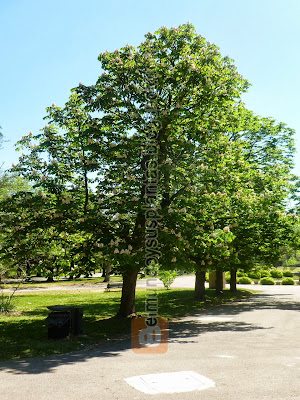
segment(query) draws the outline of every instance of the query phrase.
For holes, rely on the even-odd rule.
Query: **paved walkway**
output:
[[[27,287],[21,286],[17,291],[41,291],[41,290],[45,291],[68,290],[88,290],[95,289],[100,291],[104,291],[107,287],[107,283],[101,282],[94,284],[77,283],[75,282],[71,285],[65,285],[65,286],[61,284],[57,285],[54,283],[50,286],[43,287],[42,283],[39,287],[30,287],[30,285]],[[181,276],[176,278],[171,287],[174,288],[193,288],[195,283],[195,275],[189,275],[187,276]],[[137,287],[141,288],[146,287],[147,283],[147,279],[137,279]],[[156,279],[155,286],[159,288],[163,288],[164,286],[162,282],[158,279]],[[13,292],[13,287],[8,289],[4,289],[3,292]],[[151,278],[151,283],[153,286],[153,281]]]

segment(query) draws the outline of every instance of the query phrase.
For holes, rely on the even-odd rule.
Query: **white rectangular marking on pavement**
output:
[[[187,392],[196,390],[200,391],[201,390],[210,388],[215,386],[215,382],[208,378],[204,376],[198,374],[192,371],[180,371],[182,372],[177,372],[153,374],[143,375],[126,378],[125,381],[130,385],[136,389],[146,394],[174,393]]]
[[[232,359],[236,358],[236,356],[230,355],[217,355],[217,357],[224,358],[231,358]]]

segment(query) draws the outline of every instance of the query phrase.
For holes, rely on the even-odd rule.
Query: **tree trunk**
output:
[[[26,280],[30,280],[31,276],[31,267],[29,262],[27,259],[26,264]]]
[[[75,266],[74,260],[72,259],[71,258],[70,267],[70,274],[68,278],[68,280],[73,280],[74,278],[73,274],[72,273],[73,270]]]
[[[36,277],[42,277],[41,269],[38,269],[36,273]]]
[[[233,267],[232,269],[231,267],[230,274],[230,290],[231,292],[235,292],[237,289],[236,285],[237,283],[236,279],[237,277],[237,269]]]
[[[108,282],[110,281],[111,265],[112,264],[108,264],[106,268],[102,270],[105,272],[103,273],[105,273],[103,282]]]
[[[50,273],[47,278],[47,282],[54,282],[54,267],[48,267],[48,269],[50,272]]]
[[[198,300],[204,300],[205,298],[205,275],[206,271],[202,269],[203,270],[198,269],[200,270],[196,270],[195,290],[195,299]]]
[[[218,268],[216,268],[216,293],[219,295],[223,294],[223,273],[222,269]]]
[[[121,301],[119,310],[117,314],[118,317],[127,317],[135,314],[135,293],[137,276],[138,274],[138,270],[132,270],[128,269],[123,275],[123,283]]]

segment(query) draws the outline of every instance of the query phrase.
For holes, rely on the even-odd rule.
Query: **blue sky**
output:
[[[220,47],[222,54],[234,59],[239,72],[253,84],[244,98],[247,107],[262,116],[270,116],[296,130],[297,149],[295,173],[300,174],[300,119],[299,106],[300,84],[299,70],[300,58],[299,46],[300,40],[300,0],[200,0],[122,0],[105,1],[101,0],[0,0],[0,40],[1,46],[0,81],[0,125],[6,141],[0,153],[0,166],[3,161],[6,169],[19,159],[13,148],[16,141],[31,130],[35,133],[44,126],[45,108],[54,102],[61,107],[68,98],[71,89],[80,83],[93,84],[102,70],[96,57],[107,49],[112,51],[128,43],[137,46],[144,38],[145,33],[154,31],[163,25],[176,26],[189,21],[196,27],[197,32]]]

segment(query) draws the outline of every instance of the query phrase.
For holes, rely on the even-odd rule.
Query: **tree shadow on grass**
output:
[[[75,363],[81,363],[95,357],[115,357],[120,356],[123,351],[131,348],[130,332],[131,320],[127,319],[108,318],[103,320],[90,320],[86,317],[84,327],[84,334],[74,337],[70,336],[64,339],[56,340],[47,338],[47,328],[44,324],[44,320],[32,320],[20,325],[19,322],[15,324],[14,334],[10,336],[5,336],[6,339],[1,341],[0,349],[12,347],[9,351],[12,355],[15,348],[17,354],[21,354],[24,359],[0,362],[0,371],[17,374],[39,374],[52,371],[60,365],[71,365]],[[43,354],[52,354],[39,357],[31,358],[24,358],[32,356],[30,350],[30,346],[32,346]],[[112,339],[108,337],[113,326],[115,334]],[[25,334],[31,335],[27,337],[21,336]],[[5,327],[2,323],[0,329]]]

